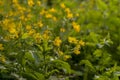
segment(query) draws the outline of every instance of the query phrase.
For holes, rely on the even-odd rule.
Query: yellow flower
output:
[[[60,56],[63,55],[63,52],[59,50],[58,49],[58,53]]]
[[[16,4],[18,5],[16,6],[20,15],[20,13],[23,14],[26,9],[20,5]]]
[[[4,2],[0,1],[0,5],[4,4],[2,3]]]
[[[80,24],[79,26],[76,22],[72,22],[73,29],[77,32],[80,32]]]
[[[40,0],[39,2],[38,0],[37,3],[40,7],[41,3]]]
[[[26,30],[31,30],[33,28],[29,25],[27,25],[26,28]]]
[[[52,18],[52,15],[48,13],[44,16],[47,18]]]
[[[10,22],[8,26],[8,28],[15,28],[16,26],[14,22]]]
[[[17,33],[16,29],[11,27],[9,30],[10,33],[12,34],[16,34]]]
[[[73,19],[73,14],[71,13],[67,13],[67,18],[71,19],[72,17]]]
[[[79,44],[77,44],[74,49],[73,51],[76,55],[80,54],[80,51],[79,51],[81,47]]]
[[[51,12],[55,13],[57,11],[53,8],[52,8],[48,11]]]
[[[38,21],[38,25],[41,29],[43,27],[43,23],[40,21],[39,23]]]
[[[14,16],[14,12],[11,11],[7,14],[9,14],[9,16]]]
[[[61,37],[56,37],[53,43],[55,46],[59,47],[60,46],[62,42],[60,38]]]
[[[23,14],[22,16],[21,14],[20,19],[24,21],[25,20],[25,16]]]
[[[34,4],[33,0],[28,0],[28,4],[31,8]]]
[[[65,8],[65,12],[70,13],[70,9],[69,8]]]
[[[50,31],[49,30],[45,30],[43,36],[44,39],[47,40],[50,38],[49,33],[50,35]]]
[[[44,9],[41,11],[40,10],[40,15],[43,15],[47,13]]]
[[[5,42],[6,41],[10,41],[10,36],[8,35],[4,37]]]
[[[67,60],[71,58],[71,56],[69,55],[64,55],[64,60]]]
[[[65,32],[65,28],[60,28],[61,33],[62,32]]]
[[[3,44],[0,44],[0,49],[1,51],[4,50]]]
[[[44,32],[43,37],[46,41],[47,40],[49,39],[49,35],[45,33]]]
[[[32,17],[32,14],[28,14],[27,17],[29,19],[33,18]]]
[[[35,32],[36,34],[36,30],[35,29],[31,29],[28,33],[29,36],[32,36]]]
[[[60,7],[64,9],[66,7],[64,3],[62,3],[61,2]]]
[[[81,47],[81,46],[77,44],[75,48],[78,49],[82,48]]]
[[[85,46],[85,42],[81,40],[80,39],[79,43],[81,46]]]
[[[77,44],[78,40],[74,37],[68,37],[68,42],[71,43]]]
[[[9,19],[5,19],[4,21],[3,19],[3,27],[4,25],[3,29],[5,30],[9,30],[8,29],[10,25],[9,26],[10,20]]]
[[[79,15],[77,12],[76,14],[77,18]]]
[[[40,33],[36,33],[35,35],[34,33],[34,38],[37,43],[40,43],[41,41],[41,37]]]
[[[0,61],[4,63],[6,61],[5,56],[1,55],[3,56],[0,56]]]
[[[74,49],[74,51],[73,51],[76,55],[80,54],[80,53],[79,49]]]
[[[57,21],[57,18],[54,16],[52,17],[53,21]]]
[[[18,0],[12,0],[13,3],[17,4],[18,2]]]
[[[51,33],[50,30],[45,30],[44,33],[46,34],[50,34]]]

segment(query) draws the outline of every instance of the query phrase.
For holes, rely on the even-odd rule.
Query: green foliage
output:
[[[56,67],[56,65],[58,69],[61,69],[65,72],[63,73],[71,74],[71,69],[69,64],[68,63],[61,60],[54,60],[52,63],[54,64],[52,65]]]
[[[22,0],[0,0],[0,80],[119,80],[120,76],[120,45],[120,1],[118,0]],[[73,38],[69,40],[70,36]]]
[[[90,69],[92,69],[90,70],[94,72],[95,70],[91,62],[87,60],[81,60],[80,63],[80,65],[84,64],[84,65]]]

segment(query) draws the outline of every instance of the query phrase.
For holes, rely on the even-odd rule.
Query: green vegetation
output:
[[[120,36],[120,0],[0,0],[0,80],[119,80],[120,76]]]

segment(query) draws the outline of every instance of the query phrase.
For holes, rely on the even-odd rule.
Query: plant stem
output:
[[[85,66],[85,72],[83,78],[83,80],[88,80],[88,68],[89,67]]]

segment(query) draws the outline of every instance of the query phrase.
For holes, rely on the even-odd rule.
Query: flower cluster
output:
[[[43,64],[40,62],[44,62],[44,67],[46,66],[47,62],[51,61],[52,60],[60,60],[66,62],[73,58],[73,55],[76,56],[81,54],[82,52],[81,48],[85,45],[84,39],[80,36],[81,30],[81,28],[79,20],[78,21],[79,15],[79,10],[78,8],[75,12],[74,10],[70,8],[70,6],[65,3],[60,1],[61,3],[56,5],[56,3],[54,4],[51,3],[51,7],[49,4],[49,0],[4,0],[2,1],[0,0],[0,61],[5,64],[12,63],[12,61],[16,63],[21,67],[28,64],[29,65],[32,63],[35,65],[41,66],[38,63]],[[24,69],[27,70],[26,66]],[[38,56],[40,58],[37,60]],[[24,60],[24,62],[21,61]],[[43,67],[39,67],[42,68],[44,68]],[[38,69],[41,70],[43,69]],[[29,63],[30,60],[30,64]]]
[[[94,80],[119,80],[120,64],[119,65],[120,45],[119,35],[120,29],[119,30],[120,21],[120,0],[0,0],[0,79],[3,80],[53,80],[53,78],[56,80],[89,80],[87,79]]]
[[[65,41],[67,41],[67,39],[63,41],[63,39],[62,37],[66,35],[63,34],[67,34],[71,32],[72,31],[74,31],[78,33],[80,32],[80,26],[75,19],[73,22],[68,22],[73,25],[68,26],[64,24],[67,24],[65,23],[59,23],[61,22],[59,21],[64,19],[64,15],[63,17],[64,14],[67,20],[69,20],[75,18],[74,15],[75,14],[71,12],[73,11],[68,7],[70,6],[66,6],[65,3],[62,3],[58,6],[63,10],[64,10],[63,12],[58,8],[53,7],[48,9],[43,6],[41,1],[36,0],[27,0],[27,2],[25,1],[16,0],[12,0],[8,2],[8,7],[7,7],[9,10],[3,9],[0,13],[1,14],[5,16],[3,20],[0,23],[1,26],[3,31],[5,32],[4,35],[0,35],[2,36],[4,40],[11,42],[11,40],[23,40],[21,39],[27,40],[27,43],[33,45],[31,44],[35,44],[42,43],[42,40],[53,41],[52,45],[60,48],[64,45],[66,45],[71,46],[68,44],[64,44]],[[79,42],[80,46],[80,47],[75,47],[73,51],[73,53],[78,54],[80,54],[80,52],[79,50],[82,45],[83,47],[84,43],[84,42],[77,40],[76,37],[75,37],[66,36],[66,38],[68,37],[68,42],[71,43],[76,44],[76,46]],[[2,5],[3,7],[7,4],[3,4],[6,2],[5,1],[2,1]],[[0,48],[0,50],[2,50],[4,49],[1,43]],[[58,29],[61,32],[56,32],[54,31]],[[60,54],[62,53],[58,51]],[[77,13],[78,15],[80,14],[78,13]],[[61,27],[58,26],[61,25]],[[70,35],[72,36],[74,34]],[[66,55],[68,55],[67,53]]]

